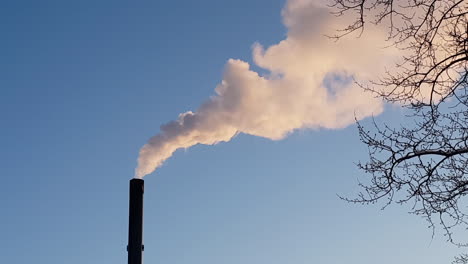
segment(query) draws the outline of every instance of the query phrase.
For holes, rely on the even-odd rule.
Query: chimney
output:
[[[128,254],[128,264],[142,264],[142,254],[144,249],[143,242],[143,202],[144,184],[144,180],[140,179],[130,179],[129,204],[129,225],[128,244],[127,248]]]

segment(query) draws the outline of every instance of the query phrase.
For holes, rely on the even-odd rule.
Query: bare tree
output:
[[[383,200],[385,206],[392,203],[411,205],[411,212],[425,218],[434,232],[436,227],[441,227],[450,242],[467,247],[468,233],[464,233],[466,239],[457,239],[455,234],[457,230],[464,231],[468,228],[468,214],[466,210],[468,189],[468,19],[468,0],[331,0],[336,15],[354,15],[355,20],[332,37],[338,39],[353,33],[361,35],[369,24],[378,24],[388,29],[388,41],[402,51],[402,60],[394,69],[369,84],[361,84],[364,89],[371,91],[388,102],[400,104],[407,108],[408,118],[414,123],[408,127],[392,127],[375,123],[370,127],[357,123],[361,140],[369,148],[369,160],[357,165],[370,176],[368,183],[361,184],[362,191],[357,198],[346,200],[357,203],[373,203]],[[468,257],[464,255],[456,258],[454,263],[468,263]]]

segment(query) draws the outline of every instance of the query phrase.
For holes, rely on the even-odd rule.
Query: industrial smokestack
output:
[[[130,179],[129,202],[129,231],[127,251],[128,251],[128,264],[142,264],[142,254],[144,249],[143,242],[143,204],[144,182],[142,179]]]

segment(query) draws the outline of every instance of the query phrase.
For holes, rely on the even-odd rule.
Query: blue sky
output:
[[[0,11],[0,69],[1,167],[2,173],[0,263],[126,263],[128,211],[128,181],[132,178],[140,147],[159,130],[160,125],[176,118],[179,113],[195,109],[211,95],[222,78],[223,68],[229,57],[251,62],[252,45],[257,41],[268,47],[287,37],[280,19],[284,0],[192,1],[103,1],[13,1],[4,3]],[[353,163],[366,157],[366,149],[359,142],[355,125],[339,130],[316,129],[298,131],[280,142],[248,135],[239,135],[231,141],[213,146],[198,145],[187,150],[179,150],[155,173],[145,177],[145,263],[272,263],[361,263],[448,263],[460,250],[446,243],[439,233],[433,240],[424,220],[406,213],[408,208],[393,206],[382,212],[379,206],[360,206],[348,204],[338,199],[337,194],[352,195],[357,191],[357,179],[366,179]],[[401,111],[389,108],[379,119],[397,122],[401,119]]]

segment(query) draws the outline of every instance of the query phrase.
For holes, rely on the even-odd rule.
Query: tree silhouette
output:
[[[455,234],[468,228],[468,216],[466,211],[468,188],[468,36],[468,0],[333,0],[331,5],[337,16],[351,15],[355,19],[345,28],[340,30],[332,37],[338,39],[352,33],[361,35],[369,24],[378,24],[387,28],[389,42],[401,50],[402,54],[401,62],[378,79],[368,84],[359,84],[365,89],[374,93],[388,102],[400,104],[407,108],[408,117],[414,123],[409,127],[393,127],[375,122],[369,127],[358,123],[359,134],[362,142],[369,147],[369,160],[359,163],[358,167],[370,176],[369,183],[361,184],[362,189],[356,198],[346,200],[351,202],[367,204],[383,200],[385,206],[392,203],[402,204],[411,203],[411,213],[424,217],[432,228],[441,227],[450,242],[467,247],[468,237],[461,239],[455,238]],[[456,258],[454,263],[468,263],[468,257],[463,255]]]

